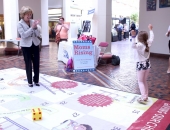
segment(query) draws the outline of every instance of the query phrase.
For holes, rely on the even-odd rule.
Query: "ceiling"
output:
[[[48,11],[49,21],[58,21],[59,17],[63,16],[62,15],[62,9],[61,11],[63,4],[63,0],[48,0],[48,5],[49,9]],[[72,3],[69,3],[72,9],[70,13],[77,14],[75,15],[80,15],[80,11],[79,11],[75,9],[80,9],[87,8],[87,6],[85,6],[90,4],[84,4],[89,2],[87,2],[89,0],[86,0],[86,2],[83,1],[85,0],[65,0]]]
[[[58,18],[62,16],[62,12],[63,0],[48,0],[48,6],[49,8],[48,13],[49,21],[57,21],[60,19]]]
[[[72,5],[70,6],[73,7],[81,9],[86,9],[90,7],[91,6],[93,5],[89,4],[89,2],[90,4],[92,0],[65,0],[71,3],[68,3]],[[62,8],[63,2],[63,0],[48,0],[49,9],[50,8]]]
[[[49,8],[62,8],[63,0],[48,0],[48,4]]]

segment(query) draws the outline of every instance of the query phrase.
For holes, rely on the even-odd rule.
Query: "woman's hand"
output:
[[[37,24],[39,24],[39,20],[34,20],[33,24],[32,25],[33,30],[34,29],[37,28]]]
[[[150,23],[148,26],[149,30],[152,30],[153,28],[153,27]]]
[[[63,27],[68,30],[70,29],[64,25],[66,24],[62,24],[61,27]]]

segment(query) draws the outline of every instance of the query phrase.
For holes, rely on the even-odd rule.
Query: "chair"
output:
[[[107,63],[111,63],[112,54],[105,54],[105,52],[109,44],[106,42],[101,42],[99,45],[99,46],[101,49],[100,56],[99,54],[98,64],[101,64],[101,63],[100,62],[102,61],[105,63],[102,63],[103,65],[106,65]]]

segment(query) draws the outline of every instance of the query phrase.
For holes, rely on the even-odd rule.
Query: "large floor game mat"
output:
[[[138,104],[137,99],[140,95],[119,91],[102,87],[84,83],[60,78],[47,75],[43,74],[40,74],[40,86],[28,87],[27,82],[25,70],[14,68],[0,70],[0,130],[169,130],[170,124],[170,101],[156,99],[149,97],[147,104]]]

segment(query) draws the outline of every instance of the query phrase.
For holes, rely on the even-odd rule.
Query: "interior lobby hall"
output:
[[[87,0],[86,5],[83,0],[35,0],[12,0],[0,0],[0,17],[2,13],[4,22],[0,24],[4,30],[1,40],[6,38],[8,42],[0,41],[0,130],[170,130],[170,75],[167,71],[169,64],[169,50],[168,46],[169,38],[165,35],[170,25],[170,19],[169,15],[170,9],[170,4],[165,5],[159,0],[139,0],[139,31],[145,30],[149,33],[148,24],[153,24],[154,40],[150,49],[150,57],[151,67],[147,81],[148,83],[148,100],[143,104],[136,101],[141,95],[138,83],[135,56],[137,55],[136,50],[132,48],[132,43],[130,35],[126,40],[116,41],[113,42],[111,37],[112,23],[112,4],[115,2],[121,4],[118,0]],[[82,26],[82,21],[90,21],[91,25],[90,32],[96,39],[94,46],[98,47],[100,42],[107,42],[109,44],[106,50],[107,54],[115,55],[120,57],[120,64],[115,66],[110,63],[104,64],[99,64],[95,67],[95,71],[81,72],[66,71],[66,64],[60,60],[59,47],[53,38],[49,36],[49,26],[54,26],[62,15],[66,22],[70,22],[69,39],[66,43],[72,42],[77,37],[78,29]],[[16,41],[18,36],[17,27],[19,10],[25,5],[30,6],[33,10],[33,19],[41,19],[40,24],[42,28],[42,41],[40,53],[40,68],[39,82],[40,86],[33,85],[33,87],[29,87],[25,70],[26,69],[23,54]],[[87,20],[84,18],[80,8],[82,8],[87,13],[89,9],[93,12],[93,17],[87,15]],[[157,8],[152,10],[147,10],[147,2],[151,2]],[[14,48],[15,52],[7,55],[6,48]],[[73,49],[64,44],[64,48]],[[62,50],[64,54],[62,56],[67,57],[66,52]],[[11,39],[14,39],[15,44],[11,44]],[[53,14],[54,7],[56,12]],[[11,7],[10,11],[6,10]],[[82,6],[82,2],[84,2],[84,6]],[[75,15],[72,14],[74,11]],[[89,3],[91,3],[89,8]],[[88,8],[87,10],[83,8]]]

